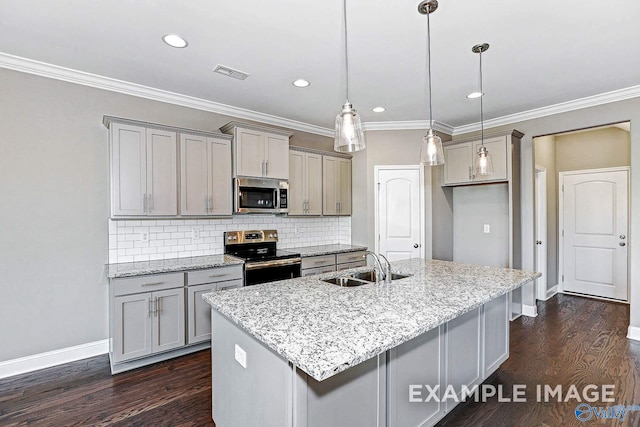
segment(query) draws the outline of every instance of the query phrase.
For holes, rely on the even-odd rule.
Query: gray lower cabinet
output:
[[[366,261],[364,258],[365,251],[359,251],[357,252],[352,252],[313,256],[302,258],[302,268],[301,275],[304,277],[308,276],[353,268],[366,266]]]
[[[185,344],[183,273],[168,274],[112,280],[112,289],[114,296],[112,303],[112,326],[111,330],[112,346],[112,363],[118,363],[181,347]]]
[[[193,344],[211,340],[211,308],[202,298],[203,294],[215,291],[235,288],[243,286],[243,270],[241,265],[233,266],[187,272],[187,286],[185,290],[187,301],[187,344]]]

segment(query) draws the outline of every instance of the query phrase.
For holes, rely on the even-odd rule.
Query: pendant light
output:
[[[472,47],[472,52],[479,54],[480,98],[481,126],[481,145],[476,153],[474,165],[475,174],[484,176],[492,174],[494,173],[492,157],[484,145],[483,100],[484,96],[483,87],[482,64],[482,53],[488,50],[490,44],[484,43],[483,44],[479,44]]]
[[[349,101],[349,76],[347,26],[347,19],[346,0],[343,0],[344,33],[345,41],[345,64],[347,84],[346,87],[346,100],[342,107],[341,112],[336,116],[335,131],[334,150],[337,152],[345,152],[350,153],[362,150],[366,147],[363,129],[360,116]]]
[[[432,104],[431,73],[430,34],[430,22],[429,17],[438,7],[438,0],[427,0],[421,2],[418,6],[418,10],[420,14],[427,15],[427,60],[428,82],[429,123],[429,127],[427,133],[424,137],[422,142],[420,160],[422,164],[433,166],[444,164],[444,156],[441,138],[433,131]]]

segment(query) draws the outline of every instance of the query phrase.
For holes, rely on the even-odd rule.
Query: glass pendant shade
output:
[[[481,145],[479,148],[475,158],[475,174],[484,176],[489,175],[494,173],[492,157],[484,145]]]
[[[366,147],[363,129],[360,116],[348,101],[342,107],[342,111],[336,116],[334,147],[334,151],[339,152],[352,153],[362,150]]]
[[[444,164],[444,156],[442,142],[441,138],[434,133],[433,129],[429,129],[427,133],[423,138],[422,142],[420,159],[422,164],[430,166],[435,166]]]

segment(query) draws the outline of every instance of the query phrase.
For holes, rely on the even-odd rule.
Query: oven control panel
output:
[[[224,233],[224,241],[226,245],[249,243],[276,242],[278,241],[278,237],[277,230],[247,230],[243,231],[229,231]]]

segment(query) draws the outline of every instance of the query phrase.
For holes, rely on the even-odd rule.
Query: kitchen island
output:
[[[424,399],[431,394],[424,392],[419,402],[410,401],[410,390],[416,390],[416,386],[441,386],[435,396],[442,397],[447,384],[459,392],[463,386],[474,387],[495,371],[508,356],[509,292],[538,277],[537,273],[432,260],[412,259],[393,263],[393,272],[411,276],[386,284],[373,283],[346,289],[322,280],[367,270],[367,267],[207,294],[203,297],[212,306],[213,417],[217,426],[378,426],[433,425],[456,405],[458,399]]]

